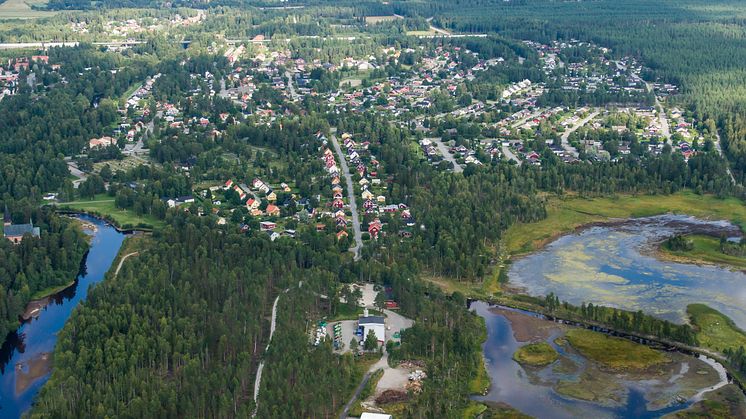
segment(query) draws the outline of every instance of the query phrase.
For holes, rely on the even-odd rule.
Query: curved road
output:
[[[350,248],[350,251],[355,254],[354,259],[356,261],[360,259],[360,252],[363,246],[361,229],[352,179],[347,162],[335,134],[331,134],[331,139],[340,163],[347,185],[347,191],[352,218],[355,246]]]
[[[120,271],[126,259],[132,256],[135,256],[139,254],[140,253],[136,251],[123,256],[119,263],[115,272],[114,275],[116,277]]]

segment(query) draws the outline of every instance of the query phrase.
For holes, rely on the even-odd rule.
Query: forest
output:
[[[83,233],[79,225],[70,219],[57,216],[49,209],[10,208],[13,221],[19,224],[33,221],[34,225],[40,227],[41,233],[39,238],[27,236],[17,246],[4,238],[0,238],[0,336],[4,342],[7,335],[18,327],[20,317],[33,295],[45,290],[73,283],[80,269],[82,259],[88,248],[87,236]]]

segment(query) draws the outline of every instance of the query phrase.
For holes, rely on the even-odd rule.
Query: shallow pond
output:
[[[52,365],[52,356],[58,335],[76,306],[86,298],[90,286],[101,281],[113,262],[126,236],[101,220],[86,216],[79,216],[83,221],[95,227],[94,231],[86,230],[92,237],[90,248],[85,260],[84,269],[78,276],[74,285],[51,298],[34,317],[23,323],[16,332],[10,335],[0,351],[0,418],[17,418],[30,407],[35,396],[49,377]]]
[[[712,389],[716,383],[726,381],[725,373],[716,370],[701,360],[678,353],[669,354],[670,362],[657,370],[633,374],[629,373],[621,374],[600,371],[596,364],[585,359],[571,348],[555,343],[555,338],[562,336],[567,327],[513,310],[496,310],[487,303],[477,301],[472,303],[470,308],[486,320],[487,338],[483,346],[486,367],[491,380],[490,391],[484,396],[475,397],[476,401],[505,403],[522,412],[537,418],[576,418],[583,417],[606,418],[656,418],[687,408],[702,396],[700,389]],[[560,359],[551,365],[544,367],[523,367],[511,358],[518,348],[529,341],[544,340],[554,347],[560,355]],[[579,382],[585,382],[579,386],[603,394],[595,401],[586,401],[561,394],[561,387],[570,387]],[[689,402],[679,403],[675,400],[683,395]],[[600,392],[596,387],[605,387]]]
[[[693,303],[704,303],[728,315],[742,328],[746,329],[746,274],[713,266],[702,266],[662,261],[652,255],[655,245],[666,238],[681,233],[692,233],[733,236],[741,235],[738,228],[729,223],[720,221],[705,221],[685,216],[666,215],[630,220],[604,226],[591,227],[574,234],[563,236],[540,251],[515,261],[510,269],[509,276],[512,285],[523,289],[530,295],[543,296],[553,292],[562,300],[578,305],[589,302],[631,310],[641,310],[649,314],[680,323],[684,321],[686,305]]]

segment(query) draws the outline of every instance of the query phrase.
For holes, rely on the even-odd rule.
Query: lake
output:
[[[543,250],[519,259],[512,264],[509,272],[510,284],[531,295],[542,296],[553,293],[562,300],[578,305],[584,302],[643,312],[679,323],[685,322],[686,305],[693,303],[704,303],[732,318],[739,327],[746,329],[746,274],[714,266],[703,266],[663,261],[652,256],[658,243],[668,237],[681,233],[740,236],[740,229],[725,221],[706,221],[687,216],[665,215],[624,221],[607,225],[589,227],[577,233],[564,236],[546,246]]]
[[[9,335],[0,352],[0,418],[16,418],[29,409],[35,396],[49,377],[52,365],[52,356],[58,335],[77,305],[86,298],[90,286],[102,280],[116,257],[126,235],[119,232],[106,222],[92,217],[81,215],[80,219],[96,227],[95,231],[85,230],[92,238],[90,248],[85,260],[84,267],[73,286],[50,298],[49,302],[36,317],[24,322],[15,333]]]

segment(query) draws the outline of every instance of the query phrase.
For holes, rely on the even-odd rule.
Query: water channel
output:
[[[48,299],[39,312],[20,326],[16,332],[9,335],[0,352],[0,418],[17,418],[30,408],[35,396],[50,376],[52,365],[52,356],[58,335],[73,311],[81,301],[85,300],[90,286],[102,280],[114,261],[126,236],[107,223],[97,218],[82,215],[78,217],[87,224],[92,225],[96,229],[84,229],[91,237],[90,248],[76,282],[70,287]]]

